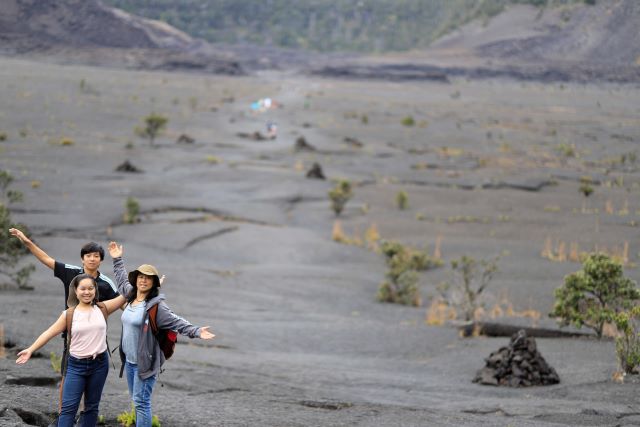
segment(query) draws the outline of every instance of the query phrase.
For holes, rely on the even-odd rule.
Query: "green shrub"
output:
[[[382,241],[380,247],[381,252],[385,257],[386,263],[389,269],[385,275],[386,279],[379,287],[377,295],[378,301],[418,306],[422,305],[418,285],[418,276],[417,272],[437,267],[442,265],[442,261],[429,256],[427,252],[414,249],[393,241]]]
[[[556,151],[562,156],[566,158],[571,158],[576,157],[576,149],[575,144],[561,143],[557,145],[556,146]]]
[[[61,371],[62,360],[62,356],[58,356],[55,352],[50,352],[50,360],[52,368],[56,373],[60,373]]]
[[[124,412],[117,416],[117,421],[124,427],[128,427],[136,425],[136,415],[134,406],[132,404],[132,408],[130,412]],[[152,427],[162,427],[159,419],[156,415],[152,415]]]
[[[405,305],[420,306],[422,302],[417,284],[418,280],[418,274],[413,270],[406,270],[399,275],[396,279],[383,282],[379,287],[377,297],[378,301],[383,302],[397,303]]]
[[[0,170],[0,276],[5,276],[12,280],[20,289],[30,289],[27,284],[30,275],[35,269],[34,264],[28,264],[20,268],[16,267],[22,257],[29,253],[28,249],[16,238],[10,235],[9,229],[16,228],[28,234],[28,230],[25,225],[12,222],[9,205],[20,202],[23,198],[23,194],[19,191],[8,189],[13,181],[13,176],[4,170]]]
[[[133,197],[128,197],[125,204],[125,212],[123,217],[125,224],[133,224],[138,221],[138,217],[140,210],[140,206],[138,201]]]
[[[555,290],[555,304],[550,316],[557,318],[561,326],[573,325],[579,328],[584,326],[595,331],[596,335],[601,338],[605,323],[612,323],[617,313],[631,308],[634,302],[640,299],[640,293],[634,281],[628,278],[624,277],[622,265],[611,259],[608,255],[600,253],[589,254],[584,262],[581,270],[568,275],[564,278],[564,285]]]
[[[5,132],[0,132],[0,141],[6,141],[8,137],[7,133]]]
[[[336,215],[339,216],[343,210],[346,204],[351,198],[353,194],[352,191],[352,187],[350,181],[346,180],[340,180],[333,189],[328,192],[329,197],[331,201],[331,206]]]
[[[408,116],[404,118],[403,118],[401,122],[404,126],[410,127],[415,125],[415,121],[413,117],[412,116]]]
[[[442,266],[443,264],[442,260],[430,256],[426,250],[423,251],[403,245],[399,242],[389,241],[381,241],[380,247],[381,253],[385,256],[387,265],[391,267],[400,263],[406,263],[406,269],[412,269],[418,271],[423,271]]]
[[[399,191],[396,195],[396,203],[397,205],[400,210],[406,210],[408,207],[408,194],[404,191]]]
[[[638,368],[640,365],[640,306],[637,306],[630,310],[618,313],[614,317],[614,321],[621,336],[617,337],[615,341],[616,345],[616,352],[620,368],[624,372],[629,374],[634,373],[638,373]]]

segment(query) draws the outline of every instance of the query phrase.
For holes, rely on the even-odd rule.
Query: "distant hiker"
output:
[[[157,377],[165,360],[164,355],[150,325],[150,310],[157,305],[155,319],[158,328],[175,331],[190,338],[213,339],[215,335],[208,331],[209,327],[197,327],[173,313],[164,300],[164,295],[159,293],[161,282],[158,271],[154,266],[147,264],[142,265],[127,275],[122,257],[123,247],[112,241],[107,248],[113,259],[114,270],[119,292],[126,297],[127,304],[122,315],[122,334],[120,344],[120,355],[122,362],[120,377],[125,369],[129,393],[135,407],[137,427],[152,426],[151,396]]]
[[[99,404],[109,368],[109,354],[106,341],[106,318],[124,304],[126,298],[119,296],[102,303],[98,302],[99,293],[97,281],[90,274],[80,274],[71,280],[67,304],[69,308],[62,312],[58,319],[27,348],[18,353],[17,364],[25,364],[35,352],[47,343],[55,336],[67,331],[69,336],[69,351],[62,364],[63,381],[61,385],[58,427],[69,427],[74,425],[81,398],[84,394],[84,411],[80,426],[96,426],[99,412]],[[71,333],[66,330],[69,324]]]
[[[275,139],[277,136],[277,127],[276,123],[271,122],[267,122],[266,126],[267,132],[267,137],[271,139]]]

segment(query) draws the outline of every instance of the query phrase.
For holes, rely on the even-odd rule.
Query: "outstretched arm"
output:
[[[32,254],[42,263],[51,269],[54,269],[55,264],[55,260],[51,257],[28,238],[22,231],[15,228],[10,228],[9,230],[10,234],[19,239]]]
[[[18,353],[18,357],[16,361],[17,364],[24,364],[31,358],[32,354],[46,344],[54,337],[62,333],[66,328],[66,312],[63,312],[59,318],[45,331],[37,338],[32,345]]]
[[[165,302],[160,302],[158,308],[156,319],[159,328],[173,330],[183,335],[193,338],[198,337],[205,340],[212,339],[216,336],[209,331],[209,326],[203,327],[196,327],[186,320],[172,312]]]
[[[129,282],[122,258],[123,252],[123,247],[112,241],[109,244],[108,249],[109,253],[113,259],[113,265],[116,281],[120,295],[124,296],[128,295],[128,294],[133,287]]]

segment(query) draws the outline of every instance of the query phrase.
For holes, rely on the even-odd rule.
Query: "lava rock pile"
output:
[[[525,387],[539,385],[550,385],[559,383],[560,379],[555,370],[549,365],[538,351],[535,339],[527,336],[525,330],[520,330],[512,336],[509,345],[494,352],[486,359],[486,366],[478,371],[473,382],[487,385],[517,387]]]

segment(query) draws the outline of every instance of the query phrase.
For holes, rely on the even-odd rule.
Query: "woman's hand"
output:
[[[16,361],[17,364],[25,364],[31,357],[33,352],[28,348],[23,350],[18,353],[18,357]]]
[[[200,338],[206,340],[212,339],[216,336],[207,330],[211,327],[208,326],[206,327],[204,327],[200,328]]]
[[[122,245],[118,245],[117,243],[113,241],[109,243],[108,248],[109,253],[112,258],[115,258],[122,257],[123,253],[123,247]]]

